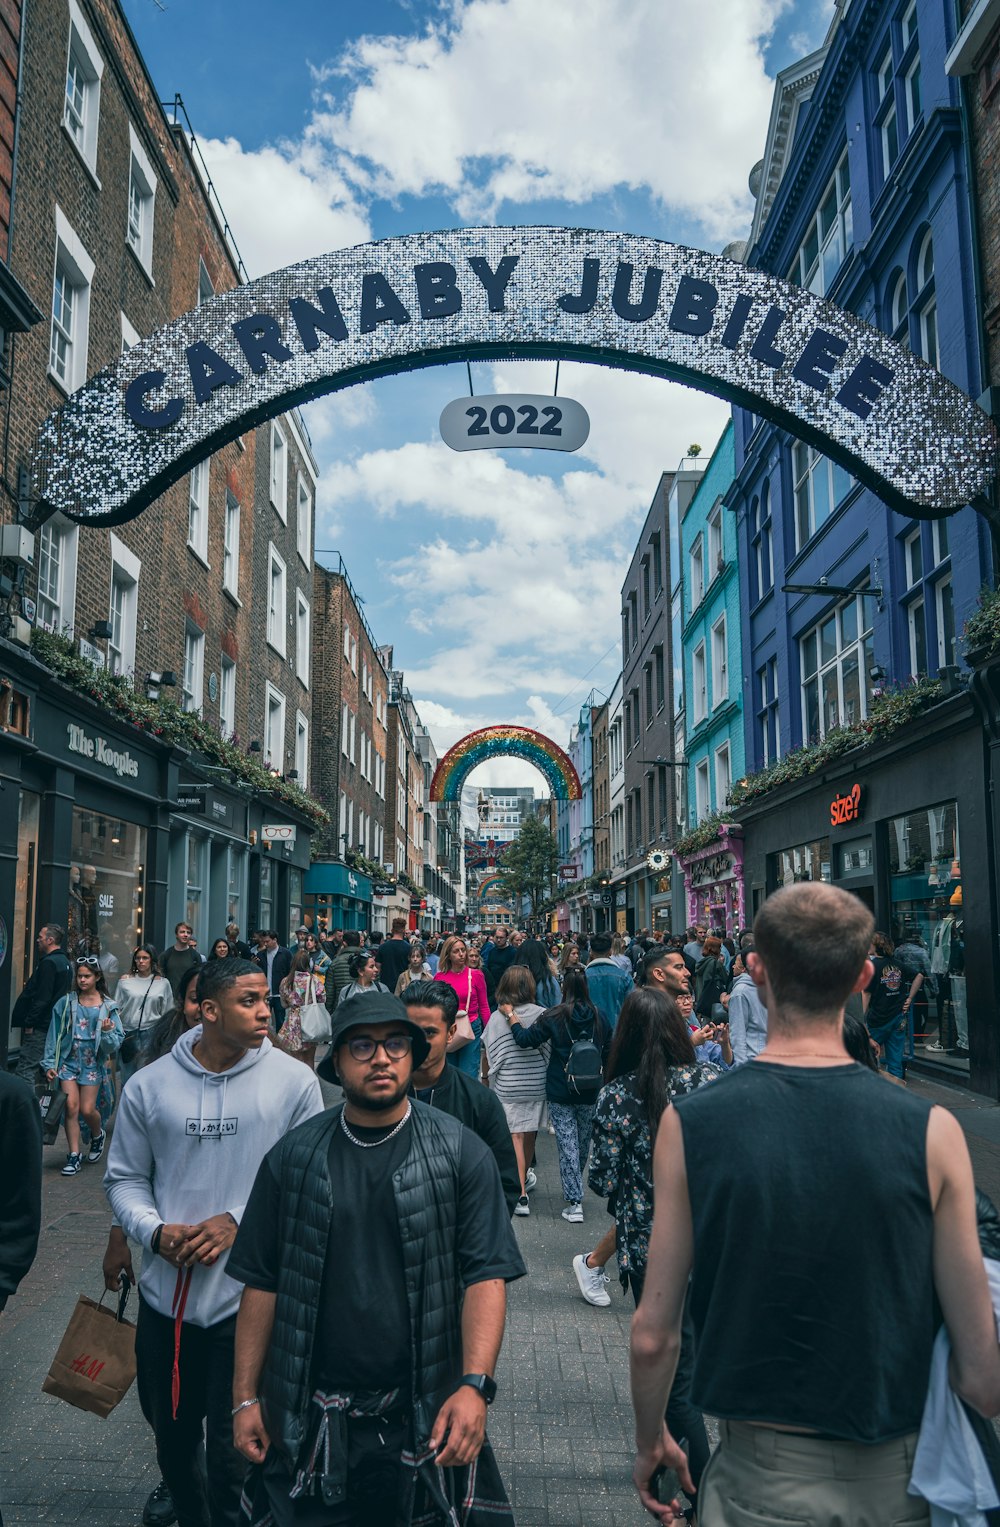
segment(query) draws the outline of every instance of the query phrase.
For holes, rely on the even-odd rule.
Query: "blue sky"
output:
[[[160,98],[182,94],[251,276],[322,251],[392,234],[491,222],[616,228],[717,250],[747,232],[752,210],[746,176],[763,151],[775,72],[820,44],[834,9],[826,0],[513,0],[225,0],[123,0]],[[575,456],[525,451],[452,453],[440,442],[436,424],[444,403],[468,392],[464,366],[388,379],[320,401],[306,411],[321,470],[316,547],[341,551],[378,640],[390,643],[440,751],[476,726],[514,720],[537,726],[565,745],[574,715],[592,686],[607,691],[618,669],[619,591],[636,533],[659,479],[696,440],[708,455],[725,424],[726,408],[713,398],[649,378],[564,363],[559,392],[579,398],[592,415],[590,440]],[[552,391],[555,366],[538,362],[475,366],[475,391]],[[493,782],[538,783],[527,765],[492,765]]]

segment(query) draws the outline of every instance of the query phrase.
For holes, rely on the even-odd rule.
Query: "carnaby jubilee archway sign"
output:
[[[31,465],[38,520],[58,510],[86,524],[117,524],[132,518],[207,455],[254,425],[312,398],[377,376],[459,360],[505,357],[564,358],[610,365],[673,379],[742,404],[816,446],[843,465],[900,512],[931,519],[986,500],[993,480],[996,440],[992,422],[967,395],[914,355],[854,316],[794,285],[712,254],[624,233],[543,227],[503,227],[412,234],[305,260],[214,298],[137,344],[79,389],[41,429]]]

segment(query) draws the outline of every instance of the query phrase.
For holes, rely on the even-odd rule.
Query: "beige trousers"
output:
[[[928,1503],[907,1494],[916,1444],[916,1434],[883,1444],[865,1445],[844,1441],[826,1441],[737,1422],[721,1421],[719,1444],[700,1483],[698,1516],[700,1527],[916,1527],[930,1523]]]

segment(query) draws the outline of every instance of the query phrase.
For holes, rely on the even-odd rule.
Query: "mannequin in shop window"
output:
[[[964,945],[964,920],[961,915],[962,889],[959,885],[949,898],[948,909],[934,931],[931,953],[931,967],[937,981],[938,993],[937,1001],[941,1044],[952,1055],[960,1059],[968,1059],[968,1021]]]

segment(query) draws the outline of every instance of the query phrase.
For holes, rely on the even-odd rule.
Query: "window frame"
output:
[[[311,564],[313,493],[303,473],[299,471],[296,475],[296,548],[299,557],[308,570]],[[305,502],[306,513],[302,514]]]
[[[869,604],[874,606],[874,597],[868,589],[860,589],[850,598],[838,602],[798,635],[802,738],[805,745],[823,738],[829,730],[867,718],[870,695],[874,618],[871,625],[866,624]],[[844,663],[854,654],[857,658],[859,714],[848,720],[845,713]],[[824,701],[824,677],[835,672],[837,682],[837,719],[828,723],[825,716]],[[821,634],[832,618],[834,622],[836,648],[830,658],[822,659]],[[845,643],[843,637],[843,615],[853,604],[856,613],[857,634]],[[814,684],[816,691],[815,699],[818,731],[815,739],[809,727],[809,689]],[[815,666],[807,672],[806,646],[811,640],[814,644]]]
[[[692,544],[689,553],[689,573],[691,592],[691,614],[699,607],[705,596],[706,585],[705,570],[705,542],[703,534],[699,532]]]
[[[848,148],[845,146],[816,203],[816,209],[810,216],[808,229],[800,243],[788,275],[788,280],[820,297],[829,295],[853,247],[853,205]],[[823,215],[832,193],[836,211],[828,228],[824,234]],[[834,267],[826,256],[833,249],[834,233],[838,242],[839,256]]]
[[[707,549],[710,578],[714,579],[723,569],[725,564],[721,500],[718,500],[710,512],[707,521]]]
[[[287,524],[288,510],[288,478],[289,448],[288,439],[278,420],[272,420],[270,438],[269,469],[269,493],[270,501],[282,522]],[[280,441],[280,450],[276,448]],[[276,463],[280,464],[276,471]]]
[[[126,224],[126,243],[148,278],[153,284],[153,257],[157,179],[148,156],[131,122],[129,126],[130,156]],[[133,239],[133,215],[132,208],[134,187],[138,187],[139,221],[137,236]]]
[[[232,736],[236,730],[236,662],[223,652],[220,656],[219,719],[220,734],[227,738]]]
[[[184,658],[182,678],[182,709],[189,714],[201,715],[204,703],[205,632],[187,617],[184,632]]]
[[[310,679],[311,629],[311,606],[301,588],[296,588],[295,635],[295,673],[301,684],[308,690]]]
[[[298,775],[298,785],[303,789],[308,788],[309,768],[309,718],[297,707],[295,721],[294,766]]]
[[[692,719],[696,726],[707,718],[708,710],[707,684],[708,680],[706,645],[703,638],[694,648],[692,654]]]
[[[712,710],[729,700],[728,649],[728,624],[726,612],[722,612],[711,628],[712,646]],[[717,665],[717,657],[721,657],[721,662]]]
[[[76,0],[69,0],[69,25],[61,116],[61,126],[99,189],[100,183],[97,177],[97,155],[100,119],[100,96],[104,65],[103,56]],[[75,55],[83,81],[83,107],[79,135],[67,118],[70,110],[69,87],[70,68]]]
[[[193,467],[188,478],[189,491],[187,547],[204,565],[208,567],[208,528],[210,501],[211,471],[211,458],[205,458]]]
[[[51,288],[49,344],[47,374],[65,396],[72,395],[87,379],[88,365],[90,306],[92,284],[96,265],[60,207],[55,205],[55,247]],[[59,316],[59,308],[65,305],[65,295],[57,308],[57,286],[61,273],[65,287],[73,294],[68,326]],[[56,362],[56,333],[62,339],[65,370],[61,375]]]
[[[266,767],[280,775],[284,774],[286,716],[286,697],[269,679],[265,684],[264,729],[264,763]],[[280,752],[276,760],[272,747],[272,713],[277,713],[280,717]]]
[[[728,738],[715,749],[713,758],[715,781],[715,801],[717,808],[721,810],[727,803],[732,786],[732,751]],[[725,762],[726,780],[725,790],[721,786],[720,765],[723,758]]]
[[[116,644],[115,634],[108,641],[108,669],[111,673],[134,678],[138,612],[138,592],[142,561],[117,536],[110,533],[111,577],[109,599],[109,620],[113,628],[116,624],[115,587],[123,589],[124,598],[121,614],[121,630],[117,634],[122,639]],[[113,650],[118,653],[119,663],[116,667],[112,657]]]
[[[227,485],[224,515],[223,558],[222,589],[239,604],[240,539],[241,529],[241,502]]]
[[[39,531],[38,552],[36,560],[36,605],[35,624],[41,629],[54,631],[60,634],[71,634],[74,628],[78,554],[79,527],[58,514],[45,521]],[[50,555],[45,548],[45,541],[55,538],[58,554],[56,566],[57,589],[55,598],[42,589],[43,559],[49,559]],[[43,604],[52,606],[54,620],[42,619]]]
[[[283,658],[287,657],[287,612],[288,578],[286,564],[274,544],[269,541],[268,550],[268,569],[266,639],[269,646]],[[274,574],[276,568],[280,573],[280,611],[274,599],[275,583]]]
[[[934,593],[935,626],[936,646],[939,668],[955,665],[958,634],[955,627],[954,606],[954,589],[951,571],[935,580],[933,585]],[[943,598],[945,588],[949,590],[950,617],[946,623]],[[945,623],[950,624],[951,632],[951,653],[947,652]]]

